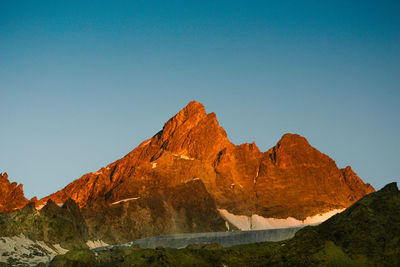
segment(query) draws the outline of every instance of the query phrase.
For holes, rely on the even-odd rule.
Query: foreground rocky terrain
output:
[[[285,241],[261,243],[224,248],[217,244],[198,244],[190,245],[184,249],[161,248],[153,249],[143,249],[137,246],[125,247],[115,247],[111,249],[94,252],[89,250],[74,250],[54,258],[49,266],[190,266],[400,266],[400,192],[393,182],[377,192],[364,197],[349,208],[318,226],[308,226],[298,231],[294,238]]]
[[[57,254],[64,253],[68,250],[76,248],[85,248],[127,242],[146,236],[151,236],[163,234],[220,231],[226,231],[226,223],[217,211],[214,201],[205,189],[204,184],[199,180],[193,180],[160,192],[156,192],[140,199],[122,201],[109,205],[100,201],[80,209],[73,199],[68,199],[64,204],[58,205],[51,200],[38,211],[35,207],[35,203],[31,202],[21,209],[8,214],[0,214],[0,261],[15,266],[27,266],[22,264],[28,264],[33,267],[38,262],[47,262]]]

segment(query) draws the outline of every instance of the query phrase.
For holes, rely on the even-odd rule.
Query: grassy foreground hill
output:
[[[142,249],[136,246],[128,247],[115,247],[108,250],[95,252],[85,249],[72,250],[64,255],[56,256],[49,266],[271,266],[400,266],[400,192],[395,183],[390,183],[379,191],[366,196],[341,213],[335,216],[318,226],[306,227],[298,232],[295,237],[289,240],[280,242],[270,242],[224,248],[216,244],[200,245],[191,245],[184,249],[171,249],[167,248],[149,249]]]

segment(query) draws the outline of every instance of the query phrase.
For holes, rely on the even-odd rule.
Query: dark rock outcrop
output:
[[[121,243],[131,241],[138,238],[163,234],[182,233],[203,232],[222,231],[226,230],[225,222],[218,213],[213,199],[209,194],[200,180],[193,180],[186,183],[175,186],[162,191],[158,190],[142,197],[124,200],[110,205],[104,201],[96,201],[84,207],[82,211],[90,231],[90,239],[101,239],[108,243]]]
[[[20,210],[16,210],[8,214],[0,214],[0,236],[5,237],[17,236],[23,234],[28,238],[32,240],[42,240],[53,244],[57,243],[66,248],[86,247],[85,243],[88,238],[88,229],[85,221],[81,214],[78,206],[73,200],[69,199],[60,207],[51,200],[40,210],[37,210],[33,202],[28,203],[25,207]]]

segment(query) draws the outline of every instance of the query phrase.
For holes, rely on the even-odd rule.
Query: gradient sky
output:
[[[201,101],[209,112],[215,112],[220,123],[226,130],[231,141],[237,144],[255,141],[262,152],[268,150],[287,132],[298,133],[306,137],[313,146],[332,157],[341,168],[350,165],[361,178],[378,189],[390,181],[400,181],[400,1],[366,1],[357,1],[25,1],[0,1],[0,172],[7,172],[11,180],[24,184],[25,195],[42,197],[56,191],[88,172],[94,171],[120,158],[161,129],[164,123],[191,100]]]

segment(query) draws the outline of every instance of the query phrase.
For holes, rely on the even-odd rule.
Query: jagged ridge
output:
[[[23,185],[21,184],[18,185],[16,182],[10,183],[8,179],[8,173],[3,173],[5,174],[0,173],[0,213],[8,213],[16,209],[24,207],[28,202],[24,195],[23,190]]]
[[[311,146],[304,137],[293,134],[285,134],[276,146],[264,153],[260,152],[255,143],[236,146],[229,141],[226,133],[219,124],[214,113],[206,114],[203,104],[192,101],[176,115],[166,122],[162,130],[150,139],[145,141],[121,159],[96,172],[86,174],[63,189],[39,201],[38,206],[50,199],[62,204],[67,198],[72,198],[82,207],[101,198],[110,203],[122,199],[147,195],[151,192],[183,183],[197,177],[203,181],[207,190],[214,198],[218,208],[226,209],[233,213],[246,215],[257,214],[267,217],[285,218],[291,216],[300,219],[334,209],[347,207],[366,194],[375,191],[370,185],[364,184],[350,168],[339,169],[334,161]]]

